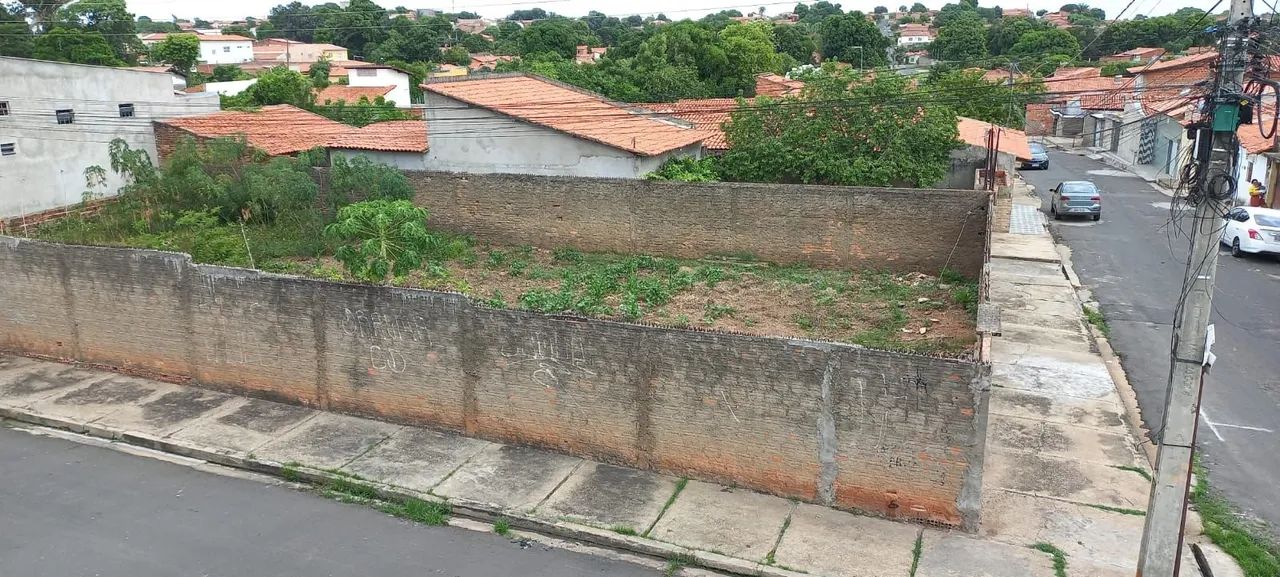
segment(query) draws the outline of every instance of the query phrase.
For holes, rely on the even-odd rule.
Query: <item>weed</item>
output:
[[[494,308],[504,309],[508,307],[502,292],[498,289],[494,289],[491,294],[490,298],[480,301],[485,305]]]
[[[1086,506],[1105,511],[1127,515],[1140,516],[1145,516],[1146,512],[1142,510],[1129,508],[1115,507],[1106,505],[1094,504],[1086,504]]]
[[[569,247],[563,247],[552,250],[552,258],[554,262],[570,264],[578,264],[584,261],[584,256],[582,252],[576,249]]]
[[[494,249],[489,252],[486,261],[486,266],[490,268],[502,268],[507,261],[507,257],[506,253],[500,250]]]
[[[510,262],[509,271],[510,276],[515,277],[521,277],[529,265],[529,261],[525,260],[514,260]]]
[[[637,301],[635,293],[628,292],[623,297],[622,302],[618,308],[619,313],[629,320],[633,321],[639,319],[643,312]]]
[[[299,464],[295,462],[284,463],[281,469],[281,477],[290,482],[297,482],[301,480],[301,475],[298,469]]]
[[[450,506],[446,503],[430,501],[414,498],[406,498],[403,502],[386,505],[381,509],[385,512],[400,517],[428,525],[443,525],[447,523],[451,510]]]
[[[636,536],[638,535],[637,531],[633,528],[628,526],[622,525],[616,525],[610,528],[612,531],[621,535],[628,536]]]
[[[723,268],[710,266],[705,266],[698,269],[695,274],[697,279],[704,283],[708,288],[715,288],[715,286],[726,278],[726,274]]]
[[[688,482],[688,478],[681,478],[675,485],[673,492],[665,503],[658,516],[657,519],[661,519],[665,513],[674,503],[686,486]],[[651,532],[657,521],[655,520],[653,524],[648,528],[642,536],[648,536]]]
[[[679,328],[684,328],[689,326],[690,320],[688,316],[684,314],[681,314],[676,316],[673,322],[673,325]]]
[[[1153,482],[1153,478],[1151,474],[1143,468],[1129,465],[1114,465],[1111,467],[1121,470],[1133,472],[1141,476],[1149,482]]]
[[[1082,309],[1087,321],[1091,324],[1105,337],[1110,338],[1110,328],[1104,316],[1100,310],[1087,306],[1083,306]]]
[[[912,563],[909,572],[909,577],[915,577],[922,552],[923,531],[918,534],[913,546],[912,555]]]
[[[942,270],[939,276],[939,280],[943,283],[950,284],[966,284],[971,282],[957,271],[953,269],[949,268]]]
[[[507,536],[510,532],[510,523],[508,519],[504,518],[499,518],[494,522],[493,529],[494,533],[503,536]]]
[[[1049,543],[1041,542],[1030,546],[1033,549],[1049,554],[1053,557],[1053,564],[1054,572],[1056,577],[1066,577],[1066,554],[1060,549]]]
[[[376,489],[371,486],[358,482],[350,478],[343,476],[337,476],[329,480],[325,487],[326,490],[332,493],[344,495],[359,499],[376,500],[380,498]]]
[[[704,308],[704,313],[703,322],[706,324],[712,324],[716,321],[726,316],[732,317],[736,312],[736,308],[728,305],[724,305],[708,302]]]
[[[1207,472],[1197,458],[1193,465],[1196,476],[1196,483],[1192,491],[1191,498],[1202,518],[1205,533],[1218,546],[1234,558],[1243,570],[1246,577],[1273,577],[1280,574],[1280,548],[1266,538],[1260,528],[1248,525],[1234,513],[1225,499],[1210,490]]]
[[[697,559],[693,554],[684,552],[672,554],[663,573],[665,577],[672,577],[678,573],[685,566],[697,566]]]
[[[815,324],[814,319],[806,315],[801,314],[797,314],[793,317],[793,321],[803,330],[807,332],[814,330]]]

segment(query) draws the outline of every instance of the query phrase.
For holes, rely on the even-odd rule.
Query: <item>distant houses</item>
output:
[[[199,62],[203,64],[215,65],[224,64],[240,64],[254,61],[253,39],[241,36],[220,34],[196,34],[199,44]],[[171,35],[184,34],[191,35],[188,33],[151,33],[139,35],[139,39],[148,47],[165,40]]]

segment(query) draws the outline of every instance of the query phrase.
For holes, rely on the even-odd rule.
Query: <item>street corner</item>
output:
[[[114,429],[138,432],[163,437],[211,413],[238,398],[228,394],[196,388],[161,383],[160,395],[147,401],[135,404],[126,404],[97,420],[95,424]]]
[[[922,546],[915,577],[1055,577],[1052,555],[1036,550],[1027,545],[1015,545],[977,538],[952,531],[924,530],[922,537]]]
[[[253,450],[256,456],[280,463],[294,462],[317,469],[336,469],[346,464],[396,433],[401,427],[397,425],[331,413],[321,413],[276,440]]]
[[[1145,511],[1151,486],[1144,478],[1133,472],[1117,468],[1120,464],[1105,464],[1082,460],[1076,456],[1058,457],[1026,451],[999,449],[988,449],[984,465],[984,486],[991,489],[1005,489],[1016,492],[1070,501],[1095,507],[1138,515]],[[1131,467],[1132,459],[1122,462]]]
[[[921,532],[920,526],[860,515],[811,504],[798,504],[790,516],[790,521],[777,546],[774,558],[777,565],[834,577],[899,577],[910,573],[916,542]]]
[[[462,436],[457,434],[405,426],[383,442],[341,468],[368,479],[426,493],[464,463],[491,444],[486,441]]]
[[[645,534],[657,520],[667,502],[672,498],[679,483],[679,478],[647,471],[593,462],[584,462],[537,510],[537,516],[554,520],[561,519],[616,531],[625,534]]]
[[[1015,546],[1027,546],[1045,542],[1064,551],[1068,559],[1086,561],[1100,565],[1131,568],[1136,566],[1145,517],[1108,511],[1055,499],[1022,494],[990,487],[984,490],[980,536]]]
[[[106,373],[84,370],[72,365],[43,361],[15,356],[0,357],[4,364],[0,369],[0,406],[21,407],[55,396],[90,381],[106,378]]]
[[[579,458],[529,447],[491,444],[480,451],[431,491],[436,495],[479,503],[522,514],[533,510],[555,490],[584,461]]]
[[[162,394],[180,390],[180,386],[111,373],[99,373],[74,386],[62,388],[60,393],[29,404],[31,410],[42,416],[53,417],[80,424],[85,424],[93,422],[115,412],[134,408]]]
[[[235,398],[228,403],[225,410],[195,420],[170,435],[173,440],[187,441],[212,449],[218,452],[245,454],[280,437],[291,428],[320,412],[309,408],[257,399]]]
[[[715,484],[691,480],[655,526],[649,536],[669,543],[754,561],[763,561],[776,545],[780,534],[794,506],[788,499]]]

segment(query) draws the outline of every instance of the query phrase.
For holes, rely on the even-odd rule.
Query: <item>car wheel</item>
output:
[[[1061,220],[1061,216],[1060,214],[1056,212],[1056,206],[1052,205],[1051,204],[1050,214],[1053,216],[1054,220]]]
[[[1100,220],[1101,216],[1100,214],[1095,214],[1092,216],[1092,220],[1095,221],[1095,222]]]
[[[1236,258],[1241,258],[1245,256],[1245,252],[1241,249],[1239,237],[1238,237],[1233,240],[1231,247],[1231,255]]]
[[[1049,168],[1049,164],[1046,160],[1041,166],[1041,170],[1046,170]]]

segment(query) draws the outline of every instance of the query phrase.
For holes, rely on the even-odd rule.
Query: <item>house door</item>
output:
[[[1117,120],[1113,120],[1111,123],[1111,133],[1110,150],[1113,152],[1118,152],[1120,142],[1121,130],[1120,131],[1121,123]]]
[[[1166,174],[1171,176],[1175,174],[1177,158],[1177,144],[1171,140],[1166,140],[1166,144],[1164,156],[1165,158],[1163,172]]]

